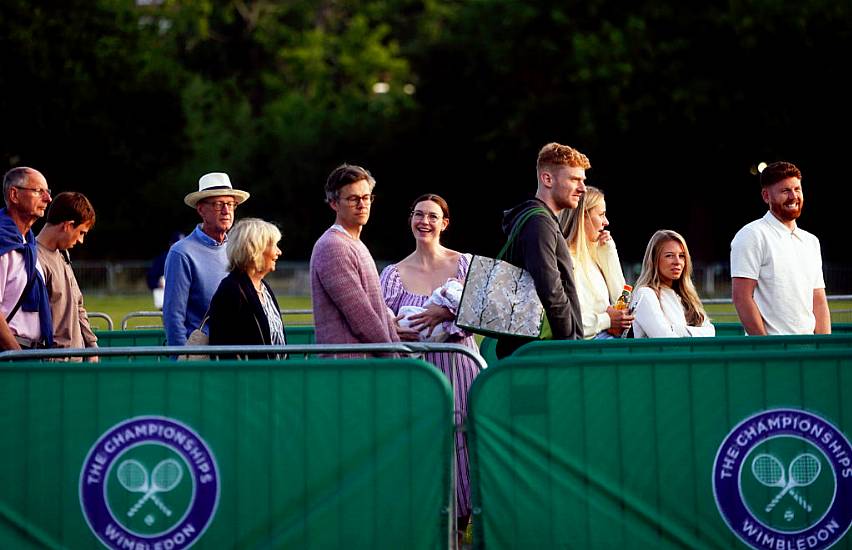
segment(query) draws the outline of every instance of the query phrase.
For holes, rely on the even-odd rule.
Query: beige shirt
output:
[[[70,263],[66,261],[58,250],[49,250],[38,242],[38,258],[43,270],[53,319],[54,339],[56,347],[72,348],[97,347],[97,339],[90,326],[87,313],[83,305],[83,298]]]

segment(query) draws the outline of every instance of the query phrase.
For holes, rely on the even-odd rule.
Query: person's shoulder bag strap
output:
[[[21,306],[25,296],[27,295],[32,286],[34,282],[34,276],[33,278],[29,278],[22,293],[13,309],[10,312],[6,319],[7,324],[12,320]],[[37,273],[34,274],[37,276]]]
[[[501,260],[509,249],[520,232],[523,226],[529,219],[531,217],[535,215],[547,215],[547,211],[541,207],[534,207],[524,212],[514,224],[505,244],[495,259]]]

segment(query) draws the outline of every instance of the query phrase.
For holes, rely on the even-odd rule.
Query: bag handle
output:
[[[541,207],[535,207],[523,213],[515,223],[508,237],[507,241],[495,259],[501,260],[510,247],[525,223],[534,215],[546,215],[547,211]]]
[[[203,330],[204,325],[206,324],[209,319],[210,315],[210,308],[208,305],[208,308],[203,317],[201,322],[198,327],[197,330]]]

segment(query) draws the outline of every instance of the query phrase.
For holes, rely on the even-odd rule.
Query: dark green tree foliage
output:
[[[500,193],[481,193],[477,199],[489,216],[530,193],[534,185],[532,163],[539,145],[552,140],[575,145],[590,155],[593,166],[589,181],[607,191],[613,230],[625,259],[639,260],[650,233],[665,226],[685,233],[698,258],[725,260],[732,234],[747,221],[761,216],[764,210],[750,166],[761,160],[793,159],[805,170],[809,196],[805,225],[830,239],[827,225],[820,229],[824,213],[832,208],[828,185],[842,142],[834,139],[833,125],[852,120],[847,97],[851,88],[838,72],[850,43],[850,7],[828,2],[784,3],[764,1],[687,5],[674,2],[519,2],[494,0],[463,3],[450,28],[419,70],[423,105],[446,105],[431,133],[437,137],[449,126],[459,141],[451,148],[477,161],[456,164],[474,166],[467,178]],[[436,86],[438,73],[457,75],[456,86]],[[490,233],[488,243],[500,237],[499,233]]]
[[[6,164],[27,163],[44,169],[53,188],[81,190],[91,195],[100,214],[88,251],[95,256],[145,257],[162,247],[170,230],[189,230],[197,218],[181,201],[204,171],[224,170],[253,196],[240,213],[277,221],[285,234],[285,259],[306,259],[314,239],[330,222],[333,214],[322,203],[322,185],[328,172],[342,161],[362,163],[377,175],[379,199],[365,237],[377,258],[401,258],[413,244],[405,226],[409,203],[420,192],[445,194],[454,212],[448,245],[491,254],[499,248],[501,211],[534,192],[534,156],[541,145],[553,140],[577,146],[592,158],[589,182],[606,190],[612,226],[623,260],[638,260],[652,231],[665,227],[684,232],[697,259],[724,261],[733,232],[765,211],[750,167],[761,160],[791,159],[805,171],[808,206],[802,225],[823,237],[826,257],[844,258],[827,224],[840,213],[829,182],[844,175],[837,164],[846,151],[842,134],[851,121],[850,86],[842,75],[852,27],[849,3],[819,0],[795,3],[761,0],[703,4],[660,2],[467,0],[169,1],[153,6],[103,0],[59,3],[6,1],[0,9],[0,112],[4,125],[0,153]]]
[[[86,1],[58,2],[5,1],[0,9],[0,84],[3,90],[0,108],[3,124],[0,152],[6,167],[16,164],[34,165],[45,173],[51,186],[57,191],[75,189],[88,193],[99,212],[99,228],[111,235],[98,241],[116,249],[116,255],[133,254],[135,247],[126,246],[135,225],[155,208],[162,195],[145,192],[165,168],[179,162],[184,155],[181,149],[181,106],[175,91],[180,84],[174,76],[179,68],[172,53],[160,47],[157,26],[140,22],[140,13],[126,2]]]

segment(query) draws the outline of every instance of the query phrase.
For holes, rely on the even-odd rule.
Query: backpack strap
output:
[[[495,259],[501,260],[512,245],[520,232],[524,224],[534,215],[547,215],[547,210],[542,207],[534,207],[524,212],[514,224],[505,244]]]

